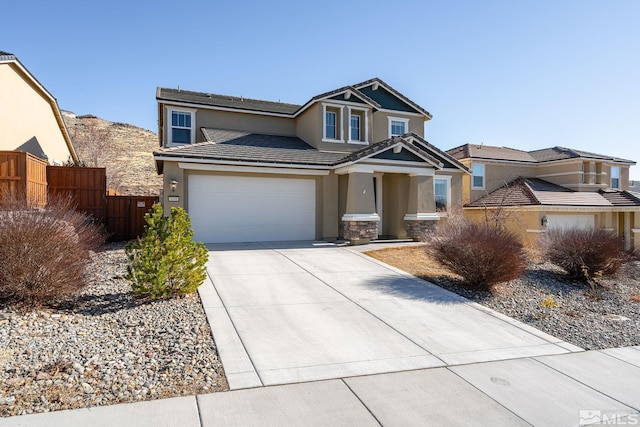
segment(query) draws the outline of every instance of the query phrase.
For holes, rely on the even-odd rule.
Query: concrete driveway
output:
[[[296,242],[210,245],[208,269],[210,279],[199,289],[231,389],[312,381],[524,357],[567,353],[581,349],[400,271],[349,248],[326,243]]]

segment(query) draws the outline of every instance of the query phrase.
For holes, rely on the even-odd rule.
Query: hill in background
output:
[[[128,124],[112,122],[90,115],[78,116],[65,110],[62,115],[79,158],[86,167],[106,167],[107,181],[107,186],[111,192],[127,195],[159,195],[162,184],[162,177],[157,174],[152,152],[159,148],[158,137],[156,133]]]

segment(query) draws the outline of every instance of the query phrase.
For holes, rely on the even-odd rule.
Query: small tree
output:
[[[203,243],[193,241],[193,233],[190,220],[185,210],[181,208],[172,208],[170,217],[163,216],[163,207],[157,202],[145,216],[146,223],[145,230],[141,238],[127,245],[126,253],[130,263],[127,268],[127,279],[132,283],[132,290],[136,294],[153,298],[165,298],[195,292],[204,281],[206,277],[205,265],[208,258],[208,252]]]

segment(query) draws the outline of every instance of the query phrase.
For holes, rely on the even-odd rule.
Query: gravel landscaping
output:
[[[497,285],[493,293],[471,290],[451,274],[446,274],[428,258],[421,247],[408,247],[367,252],[367,254],[469,299],[587,350],[640,345],[640,261],[634,261],[624,266],[615,277],[602,280],[602,286],[597,293],[592,293],[587,285],[567,281],[562,274],[562,270],[550,263],[538,263],[530,261],[523,277]]]
[[[151,301],[138,300],[130,292],[130,286],[124,277],[127,261],[122,244],[113,244],[105,251],[94,255],[91,266],[91,284],[77,299],[58,306],[27,311],[0,307],[0,417],[154,399],[227,390],[228,386],[206,318],[197,293],[179,299]]]

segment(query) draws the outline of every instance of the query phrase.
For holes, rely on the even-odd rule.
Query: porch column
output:
[[[424,238],[426,234],[435,228],[436,223],[440,218],[436,211],[433,176],[410,174],[409,199],[407,213],[404,218],[408,237],[417,240]]]
[[[632,231],[631,224],[631,212],[624,212],[623,217],[623,232],[624,248],[626,252],[632,249],[631,244],[631,235]]]
[[[633,227],[631,231],[632,231],[633,237],[633,249],[636,250],[640,251],[640,213],[638,212],[634,212],[632,213],[633,221]]]
[[[369,172],[351,172],[348,176],[348,182],[346,206],[345,213],[342,218],[343,232],[343,237],[351,242],[351,244],[364,244],[376,239],[378,236],[378,223],[380,219],[375,208],[375,196],[373,178],[373,174]]]
[[[586,176],[584,182],[588,184],[595,184],[596,182],[596,163],[593,161],[589,161],[586,166],[585,169]]]

